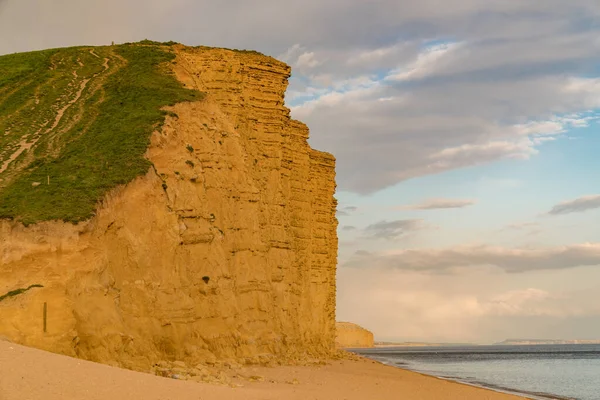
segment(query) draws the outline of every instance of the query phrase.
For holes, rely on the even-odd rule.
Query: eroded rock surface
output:
[[[26,227],[17,222],[0,221],[0,294],[36,283],[44,286],[0,301],[0,335],[14,342],[51,351],[138,370],[150,371],[160,362],[180,360],[188,365],[209,365],[217,360],[247,363],[267,363],[274,358],[281,360],[326,357],[334,353],[335,329],[335,276],[337,245],[335,209],[335,160],[331,155],[311,149],[307,143],[308,127],[291,119],[283,100],[291,68],[269,57],[229,50],[176,46],[177,58],[172,67],[179,80],[208,93],[204,101],[174,105],[164,126],[154,134],[146,156],[155,166],[144,176],[108,195],[92,220],[76,225],[60,222],[46,222]],[[47,332],[43,332],[43,303],[47,304]]]
[[[374,338],[373,333],[358,325],[347,322],[336,322],[336,345],[340,348],[367,348],[374,347]]]

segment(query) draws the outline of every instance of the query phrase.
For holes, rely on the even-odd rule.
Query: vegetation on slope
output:
[[[202,93],[186,89],[177,81],[165,64],[174,58],[168,47],[152,43],[102,47],[80,47],[11,55],[0,57],[0,218],[17,219],[26,224],[49,220],[62,220],[74,223],[91,217],[103,196],[115,186],[127,183],[148,171],[150,164],[144,157],[152,132],[164,122],[165,112],[161,108],[180,102],[202,99]]]
[[[33,284],[26,288],[21,288],[14,290],[8,292],[0,297],[0,302],[8,298],[16,296],[24,293],[32,289],[33,288],[43,288],[43,286],[39,284]]]

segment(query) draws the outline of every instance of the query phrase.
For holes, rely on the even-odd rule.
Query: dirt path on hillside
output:
[[[47,154],[52,157],[56,157],[62,147],[60,140],[63,133],[67,132],[80,122],[85,111],[84,100],[94,95],[99,90],[103,90],[96,105],[104,101],[103,85],[108,77],[119,70],[125,63],[121,57],[111,52],[110,56],[103,59],[103,70],[88,78],[81,79],[76,69],[72,71],[73,83],[78,83],[76,87],[68,91],[59,98],[71,97],[68,101],[57,107],[53,118],[43,122],[37,131],[22,138],[8,154],[4,154],[5,160],[0,164],[1,186],[7,185],[16,174],[20,170],[29,164],[33,159],[33,155],[27,154],[17,167],[14,162],[23,154],[30,151],[40,140],[45,139],[48,147]],[[76,111],[65,125],[64,121],[65,115],[72,107],[79,107]],[[85,132],[93,122],[95,118],[91,118],[86,123],[80,134]],[[80,58],[76,62],[80,69],[86,67]],[[93,49],[88,52],[96,58],[101,58]],[[35,104],[39,104],[39,99],[35,98]],[[24,107],[32,106],[27,102]],[[83,96],[87,89],[88,93]]]

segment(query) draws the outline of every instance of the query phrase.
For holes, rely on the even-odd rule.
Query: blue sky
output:
[[[444,228],[429,234],[425,240],[416,245],[451,245],[466,241],[478,240],[482,234],[500,244],[517,244],[525,238],[515,236],[514,232],[502,233],[496,231],[509,225],[537,222],[555,228],[528,240],[543,244],[556,244],[598,240],[597,226],[586,222],[599,216],[598,210],[562,218],[548,218],[541,215],[561,201],[578,198],[596,192],[600,161],[596,151],[600,148],[600,124],[594,123],[588,127],[572,129],[563,138],[543,144],[539,149],[539,153],[528,160],[505,160],[480,166],[472,166],[409,180],[366,196],[340,191],[337,196],[342,209],[348,205],[358,207],[356,211],[339,217],[341,227],[354,226],[359,228],[367,226],[375,219],[402,219],[423,218],[432,224]],[[477,203],[463,209],[443,209],[430,211],[398,210],[398,206],[413,204],[427,198],[445,198],[473,199]],[[343,229],[339,232],[341,240],[356,236]],[[557,235],[556,230],[562,226],[562,234]],[[572,229],[565,227],[571,224],[575,225]],[[343,247],[340,256],[345,256]]]
[[[336,155],[340,229],[337,318],[361,324],[383,340],[402,340],[488,343],[510,338],[600,338],[600,185],[600,3],[596,0],[486,0],[413,1],[395,0],[306,0],[302,2],[224,0],[220,2],[181,0],[108,0],[101,2],[22,0],[0,0],[0,54],[53,47],[142,40],[175,40],[186,44],[256,49],[291,64],[294,72],[285,98],[293,117],[307,123],[311,130],[310,145]]]

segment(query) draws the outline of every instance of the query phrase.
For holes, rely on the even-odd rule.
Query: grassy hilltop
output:
[[[202,93],[184,88],[175,78],[166,65],[175,57],[167,44],[145,41],[140,43],[101,47],[76,47],[0,56],[0,219],[15,219],[27,224],[50,220],[77,222],[91,217],[100,199],[111,189],[118,185],[125,184],[148,171],[150,164],[144,157],[152,132],[163,123],[166,113],[162,108],[179,102],[200,100]]]

